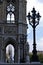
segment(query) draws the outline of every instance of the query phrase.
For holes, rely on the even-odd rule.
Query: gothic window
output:
[[[10,20],[10,14],[8,12],[7,16],[7,20],[11,21]]]
[[[7,5],[7,23],[15,23],[15,14],[14,16],[15,7],[11,4],[10,3],[8,7]]]

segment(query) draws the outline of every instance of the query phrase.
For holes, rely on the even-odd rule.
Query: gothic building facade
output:
[[[28,49],[27,44],[28,46],[27,41],[27,27],[26,14],[26,0],[0,0],[0,62],[6,62],[6,47],[10,44],[14,47],[15,51],[14,49],[14,63],[26,62],[26,58],[28,57]]]

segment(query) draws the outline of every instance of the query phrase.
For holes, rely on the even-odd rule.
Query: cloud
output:
[[[43,51],[43,37],[41,38],[40,39],[39,41],[38,39],[37,46],[37,50]]]
[[[43,51],[43,38],[39,38],[41,39],[37,41],[36,44],[36,50],[39,51]],[[27,40],[29,44],[29,52],[32,52],[33,48],[33,40],[32,40],[28,38]]]
[[[40,3],[43,3],[43,0],[36,0]]]
[[[40,21],[39,21],[39,25],[37,26],[37,29],[36,29],[38,34],[35,35],[39,38],[37,38],[36,43],[37,44],[36,47],[37,47],[37,50],[43,50],[43,3],[42,4],[43,0],[27,0],[27,15],[29,11],[31,12],[32,8],[35,7],[36,10],[38,12],[38,10],[41,16]],[[28,27],[29,30],[27,31],[29,34],[28,34],[28,39],[27,40],[29,42],[29,45],[30,45],[30,51],[32,51],[33,48],[33,45],[32,45],[33,44],[33,41],[32,40],[34,40],[32,38],[34,38],[32,37],[32,28],[30,26]],[[31,38],[32,37],[32,38]]]
[[[32,52],[33,48],[33,44],[32,46],[33,42],[33,40],[30,40],[28,37],[27,41],[29,44],[29,52]]]
[[[39,11],[39,12],[41,16],[40,22],[43,22],[42,19],[43,21],[43,4],[40,3],[36,0],[30,0],[32,1],[28,0],[27,1],[27,15],[30,10],[30,13],[34,6],[37,12]],[[40,1],[41,1],[42,0],[40,0]]]

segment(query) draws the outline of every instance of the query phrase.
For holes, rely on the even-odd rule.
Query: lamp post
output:
[[[36,45],[35,33],[35,29],[36,27],[39,23],[40,17],[41,17],[39,13],[40,12],[36,13],[36,11],[34,7],[32,11],[31,10],[32,14],[31,16],[29,11],[27,18],[28,16],[29,24],[32,26],[33,30],[33,49],[32,53],[33,51],[32,60],[34,62],[38,62],[39,61],[38,58],[37,54]]]

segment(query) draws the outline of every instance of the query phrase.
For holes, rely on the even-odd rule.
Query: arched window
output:
[[[8,7],[7,5],[7,23],[15,23],[15,14],[14,16],[15,7],[11,4],[10,3]]]
[[[10,23],[10,14],[8,12],[7,17],[7,23]]]
[[[12,12],[11,19],[11,24],[13,22],[14,24],[15,18],[13,13]]]

